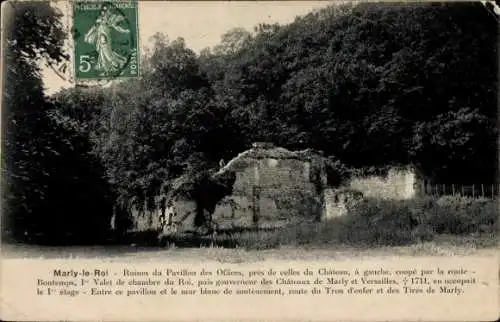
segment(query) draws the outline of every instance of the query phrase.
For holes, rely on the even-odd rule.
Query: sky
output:
[[[139,42],[141,47],[147,46],[151,37],[157,32],[161,32],[167,35],[170,40],[180,37],[184,38],[188,47],[197,52],[207,47],[211,47],[219,43],[221,35],[230,29],[240,27],[252,31],[254,26],[260,23],[274,23],[285,24],[293,22],[297,15],[302,16],[316,9],[322,8],[332,4],[331,1],[247,1],[230,2],[220,1],[207,1],[203,2],[193,1],[186,2],[180,1],[171,2],[167,1],[139,1],[138,17],[139,21]],[[63,88],[74,86],[72,83],[59,77],[50,67],[43,67],[43,77],[46,91],[49,95]],[[71,8],[68,1],[60,1],[53,4],[64,13],[62,21],[66,28],[71,25]]]

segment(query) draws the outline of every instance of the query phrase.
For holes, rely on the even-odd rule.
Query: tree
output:
[[[7,9],[4,41],[6,69],[4,83],[2,160],[4,189],[3,194],[3,204],[6,222],[3,226],[15,238],[22,236],[26,233],[31,237],[40,233],[47,239],[53,241],[71,234],[86,237],[94,237],[107,228],[105,211],[102,200],[106,185],[101,176],[94,173],[100,166],[88,153],[90,146],[85,133],[68,121],[57,108],[57,104],[45,96],[39,68],[42,61],[50,63],[59,62],[67,58],[62,49],[62,45],[65,37],[59,20],[62,15],[49,5],[49,2],[16,2],[3,7]],[[88,233],[91,228],[94,234]]]
[[[199,203],[198,211],[200,216],[230,190],[231,179],[220,185],[211,176],[218,168],[220,159],[228,160],[247,148],[255,141],[270,141],[290,149],[311,148],[325,152],[330,180],[341,183],[355,167],[385,168],[389,166],[414,164],[438,181],[469,181],[475,178],[486,181],[493,176],[495,166],[496,110],[496,50],[497,21],[481,3],[416,3],[411,4],[368,4],[333,6],[299,17],[289,25],[258,25],[252,34],[240,29],[230,30],[223,36],[219,45],[205,50],[199,55],[188,48],[182,39],[170,40],[166,35],[158,34],[153,37],[154,44],[143,60],[141,78],[121,82],[107,89],[73,90],[59,94],[57,114],[50,120],[63,120],[71,144],[79,141],[78,150],[86,156],[98,157],[118,204],[155,209],[158,195],[187,190]]]
[[[4,6],[5,14],[4,60],[6,68],[4,75],[3,115],[2,166],[3,170],[4,204],[4,213],[9,214],[4,218],[10,226],[18,232],[17,227],[26,226],[26,218],[33,210],[31,202],[36,199],[41,200],[45,198],[45,191],[42,178],[47,177],[48,173],[38,171],[43,160],[43,155],[50,155],[55,153],[48,144],[41,144],[42,151],[38,150],[33,141],[35,137],[39,140],[45,140],[40,134],[51,127],[45,113],[48,108],[43,95],[43,86],[39,73],[38,60],[43,57],[51,61],[57,61],[64,58],[64,53],[60,50],[62,43],[62,31],[58,22],[57,13],[46,3],[26,3],[14,3]]]
[[[233,123],[248,140],[268,140],[293,149],[311,147],[335,156],[348,165],[356,167],[415,164],[434,174],[437,181],[448,180],[453,177],[459,182],[463,173],[455,166],[451,166],[455,161],[478,172],[485,167],[481,160],[493,160],[492,144],[475,145],[475,150],[460,150],[467,155],[467,166],[459,159],[450,159],[436,141],[427,141],[425,150],[415,148],[415,142],[420,140],[422,125],[427,129],[437,130],[438,126],[431,126],[437,117],[442,122],[452,122],[441,126],[453,128],[452,117],[440,117],[449,113],[459,118],[462,109],[474,110],[472,123],[488,126],[484,131],[470,126],[464,131],[454,131],[446,151],[453,149],[453,141],[472,137],[479,142],[495,142],[495,135],[491,128],[496,116],[496,91],[497,85],[496,54],[497,19],[480,3],[417,3],[404,5],[390,4],[362,4],[354,6],[334,6],[310,13],[285,26],[258,26],[250,44],[231,55],[212,55],[205,62],[213,62],[217,81],[224,85],[215,87],[218,98],[230,105]],[[426,155],[440,156],[431,162]],[[446,175],[442,164],[448,164]]]
[[[249,32],[243,28],[233,28],[226,32],[221,36],[221,40],[220,44],[216,45],[213,50],[215,55],[233,55],[240,51],[244,48],[249,46],[252,40],[252,36],[250,32]]]
[[[461,173],[460,177],[461,183],[472,184],[479,182],[484,183],[491,183],[494,179],[491,174],[495,172],[496,160],[495,154],[482,153],[481,159],[475,154],[479,151],[495,151],[495,140],[487,140],[483,138],[495,138],[498,134],[494,123],[476,109],[463,108],[457,111],[450,111],[440,114],[433,120],[429,122],[419,122],[415,126],[412,152],[418,157],[420,166],[429,172],[425,173],[432,178],[439,178],[445,182],[454,183],[457,179],[457,173]],[[441,161],[440,165],[435,163],[436,158]]]

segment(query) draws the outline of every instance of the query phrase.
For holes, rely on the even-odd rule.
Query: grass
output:
[[[418,244],[440,240],[440,236],[458,236],[477,244],[494,240],[498,231],[498,207],[495,201],[487,199],[457,198],[446,197],[438,199],[428,198],[410,200],[394,201],[370,199],[366,199],[354,206],[345,216],[334,218],[321,222],[305,222],[278,229],[264,230],[231,230],[221,231],[215,236],[196,237],[176,236],[170,240],[171,243],[182,246],[191,243],[195,245],[216,245],[227,248],[241,248],[257,250],[279,248],[284,246],[295,247],[326,247],[334,248],[340,245],[362,248],[369,248],[389,246],[402,246]]]
[[[159,261],[166,260],[174,262],[188,262],[201,263],[208,262],[233,263],[260,262],[270,260],[298,260],[302,261],[329,260],[367,259],[393,257],[432,256],[442,257],[475,255],[484,256],[489,256],[497,254],[498,236],[493,234],[482,234],[475,236],[464,236],[442,235],[438,236],[432,241],[426,241],[404,246],[389,246],[367,247],[344,245],[309,246],[305,245],[299,246],[282,245],[276,248],[262,249],[261,250],[244,248],[222,248],[217,245],[187,248],[181,248],[174,244],[169,247],[158,247],[130,245],[99,246],[41,246],[22,244],[2,244],[2,258],[67,259],[91,259],[100,258],[109,261]]]
[[[98,246],[31,246],[20,244],[2,245],[10,256],[28,256],[40,253],[44,256],[65,257],[131,257],[135,258],[176,257],[223,261],[236,261],[261,260],[269,257],[295,259],[353,257],[379,254],[403,256],[408,255],[465,255],[484,250],[497,249],[499,240],[498,227],[498,206],[495,200],[445,197],[437,199],[428,198],[398,201],[367,199],[353,206],[345,216],[334,218],[321,222],[307,222],[277,229],[247,229],[219,231],[216,235],[206,236],[181,234],[172,237],[162,246],[158,244],[156,231],[135,233],[127,236],[118,243]]]

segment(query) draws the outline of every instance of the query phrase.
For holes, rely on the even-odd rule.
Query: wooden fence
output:
[[[477,198],[495,198],[500,196],[500,184],[473,184],[469,185],[455,184],[422,184],[419,189],[421,194],[425,195],[436,196],[443,196],[447,195],[454,196],[465,196]]]

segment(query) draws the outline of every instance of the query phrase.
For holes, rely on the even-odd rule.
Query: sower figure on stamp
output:
[[[105,5],[103,7],[100,14],[96,21],[95,25],[85,34],[85,42],[95,45],[98,54],[97,63],[95,69],[104,72],[104,74],[115,73],[122,69],[127,62],[127,58],[114,51],[112,47],[111,28],[121,33],[129,33],[129,30],[118,26],[118,23],[126,19],[121,15],[110,13]]]

